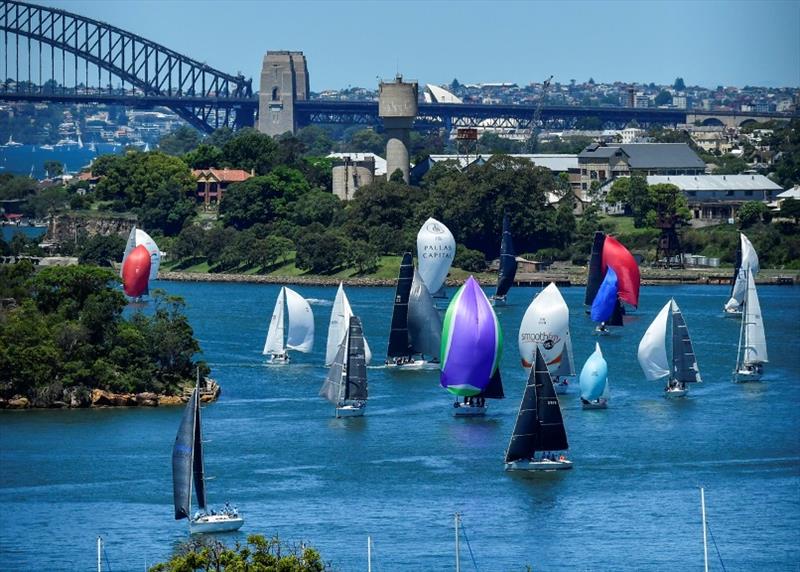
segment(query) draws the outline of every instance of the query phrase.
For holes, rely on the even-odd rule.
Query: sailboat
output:
[[[457,397],[454,406],[454,416],[473,416],[484,415],[486,410],[485,399],[498,399],[504,397],[499,365],[502,352],[502,331],[496,315],[488,299],[474,278],[470,276],[451,301],[446,312],[442,334],[442,366],[439,384]],[[463,396],[463,403],[457,400]]]
[[[587,359],[581,371],[579,379],[581,394],[581,401],[583,409],[606,409],[610,396],[610,392],[608,380],[608,368],[607,363],[603,356],[599,343],[596,343],[595,351]]]
[[[131,230],[126,244],[126,248],[123,257],[123,261],[127,256],[135,247],[140,245],[145,247],[149,254],[151,260],[149,276],[150,281],[158,279],[158,272],[160,267],[161,255],[160,249],[150,235],[143,230],[138,228],[134,225]]]
[[[507,294],[513,284],[517,269],[517,263],[510,228],[508,215],[506,213],[503,218],[503,225],[497,284],[496,291],[492,298],[493,305],[502,305],[506,303],[507,298]]]
[[[595,233],[592,249],[584,303],[588,306],[592,305],[609,268],[613,269],[617,278],[618,297],[620,301],[628,304],[634,308],[638,307],[638,301],[641,281],[639,267],[629,250],[614,238],[599,231]]]
[[[149,281],[157,279],[161,257],[160,251],[154,240],[144,231],[133,226],[129,234],[122,262],[121,275],[125,292],[130,297],[138,298],[149,293]]]
[[[590,316],[593,321],[598,323],[595,332],[599,335],[609,335],[608,326],[613,326],[622,327],[624,324],[623,319],[624,309],[619,300],[618,280],[615,271],[609,266],[591,305]]]
[[[347,334],[348,330],[349,319],[353,314],[347,297],[344,291],[342,282],[340,283],[334,300],[329,324],[326,351],[325,365],[330,367],[333,363],[337,353]],[[368,365],[371,360],[371,352],[368,344],[366,338],[364,338],[365,361]]]
[[[262,354],[271,356],[270,364],[287,364],[291,361],[287,350],[291,349],[308,354],[313,348],[314,334],[314,320],[311,308],[307,301],[295,291],[286,287],[281,287],[272,315]],[[288,320],[288,335],[284,341],[286,327],[285,324]]]
[[[363,416],[365,411],[368,396],[367,373],[365,355],[365,342],[360,318],[351,315],[348,320],[348,328],[345,338],[339,347],[334,360],[319,394],[335,405],[335,414],[337,418]]]
[[[569,386],[568,380],[563,378],[575,375],[571,337],[569,333],[569,309],[556,285],[552,282],[536,296],[527,309],[520,326],[518,346],[522,364],[525,369],[532,367],[535,347],[539,346],[550,371],[555,378],[554,383],[559,394],[567,393]]]
[[[405,370],[439,368],[442,322],[431,296],[419,274],[413,267],[411,253],[405,253],[401,264],[393,308],[390,334],[385,365],[392,368],[401,368]]]
[[[539,345],[535,346],[534,365],[531,369],[517,416],[510,442],[505,454],[505,471],[550,471],[572,469],[572,462],[566,458],[565,452],[569,447],[557,395],[546,363]]]
[[[737,362],[733,377],[734,382],[759,381],[763,374],[763,364],[768,362],[764,325],[752,270],[747,270],[746,288],[743,306],[739,342],[737,352]]]
[[[455,255],[455,240],[451,232],[444,224],[433,218],[428,218],[417,234],[417,254],[419,262],[419,272],[428,290],[434,297],[441,298],[447,297],[442,289]]]
[[[9,134],[9,137],[8,142],[4,145],[1,147],[10,148],[11,148],[23,146],[23,143],[17,142],[13,140],[13,136]]]
[[[199,370],[197,371],[197,383],[187,404],[178,430],[173,449],[172,460],[174,506],[176,521],[185,518],[189,520],[190,533],[228,532],[238,530],[243,525],[244,519],[239,515],[238,510],[227,503],[221,511],[208,510],[206,499],[200,407],[199,382]],[[191,507],[193,489],[198,503],[198,512],[192,515]]]
[[[668,380],[665,389],[665,397],[670,398],[685,397],[688,392],[687,383],[697,383],[702,382],[688,329],[680,309],[674,299],[670,299],[647,329],[638,347],[638,360],[648,380],[656,380],[668,376]],[[668,319],[671,313],[672,319],[671,335],[672,341],[672,356],[668,361],[667,342]]]
[[[724,307],[726,315],[738,315],[742,313],[742,305],[744,301],[746,289],[747,289],[748,271],[752,272],[753,276],[757,275],[759,271],[759,263],[758,256],[752,244],[744,234],[740,232],[740,244],[737,250],[737,255],[732,282],[730,297]]]

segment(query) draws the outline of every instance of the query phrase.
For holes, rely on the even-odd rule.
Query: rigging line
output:
[[[111,572],[111,567],[109,559],[105,548],[105,543],[103,546],[103,555],[105,559],[106,565],[108,569],[109,572]]]
[[[478,570],[477,564],[467,536],[466,529],[461,521],[461,530],[467,545],[472,562],[474,567],[477,572]]]
[[[720,553],[712,531],[711,530],[706,518],[706,527],[710,535],[719,559],[721,565],[724,572],[726,572],[726,569]]]

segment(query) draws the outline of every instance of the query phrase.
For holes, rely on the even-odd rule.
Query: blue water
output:
[[[470,547],[480,570],[523,570],[528,563],[536,570],[701,570],[703,556],[699,486],[705,486],[709,525],[727,570],[797,570],[800,555],[800,354],[797,350],[800,288],[760,287],[770,358],[764,383],[732,385],[739,321],[720,315],[728,288],[708,286],[650,287],[643,289],[640,308],[620,335],[600,339],[609,366],[612,400],[608,411],[581,411],[577,394],[560,398],[575,466],[569,473],[519,477],[503,472],[503,458],[525,381],[515,348],[519,322],[536,289],[512,289],[509,306],[498,309],[506,340],[502,366],[507,399],[491,403],[487,419],[453,419],[449,395],[439,387],[436,373],[394,373],[378,367],[369,369],[370,399],[365,419],[334,420],[332,406],[316,395],[327,370],[321,367],[333,288],[297,288],[306,297],[327,301],[313,303],[317,327],[315,353],[297,356],[289,367],[266,367],[260,353],[278,286],[161,282],[168,292],[186,297],[188,314],[223,392],[220,401],[204,409],[207,473],[216,476],[208,485],[211,504],[232,500],[247,517],[242,532],[225,537],[231,542],[256,532],[314,544],[338,571],[366,570],[366,535],[373,535],[376,571],[453,569],[453,512],[461,511]],[[173,520],[170,454],[181,411],[178,407],[147,409],[7,412],[0,414],[0,568],[7,570],[93,570],[96,535],[103,535],[112,570],[142,570],[144,565],[166,559],[187,535],[186,522]],[[637,344],[649,322],[672,294],[688,319],[704,381],[684,402],[663,400],[661,383],[645,381],[635,358]],[[377,358],[386,350],[392,289],[348,288],[348,294]],[[579,366],[594,349],[592,326],[582,309],[583,288],[562,289],[571,310],[572,337]],[[473,570],[468,549],[462,538],[462,569]]]
[[[24,145],[10,148],[0,147],[0,172],[9,172],[20,175],[32,176],[38,179],[42,179],[46,177],[44,166],[45,161],[53,160],[61,162],[66,172],[71,173],[76,173],[91,163],[94,158],[102,154],[121,153],[124,148],[120,145],[105,143],[96,144],[93,151],[87,142],[81,149],[77,144],[69,146],[56,147],[52,150],[46,150],[34,145]]]
[[[41,238],[46,232],[48,227],[43,227],[24,225],[2,225],[2,236],[3,240],[10,242],[13,238],[15,234],[23,234],[27,238]]]

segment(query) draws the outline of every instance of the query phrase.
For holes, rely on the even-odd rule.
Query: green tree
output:
[[[337,233],[330,231],[321,231],[321,225],[311,225],[311,231],[300,236],[296,243],[296,253],[295,264],[297,268],[316,274],[328,274],[345,265],[348,260],[348,241]]]
[[[648,213],[652,207],[652,202],[650,192],[645,177],[638,175],[632,175],[630,178],[628,204],[631,210],[636,228],[641,228],[646,226]]]
[[[673,89],[677,91],[684,91],[686,88],[684,81],[682,77],[677,77],[674,82],[673,85]]]
[[[789,198],[784,200],[781,204],[780,211],[780,215],[783,217],[792,218],[797,225],[799,218],[800,220],[800,200]]]
[[[258,223],[268,224],[280,218],[290,218],[294,215],[293,206],[300,197],[311,190],[308,182],[300,171],[280,165],[267,175],[254,177],[242,182],[231,185],[223,197],[219,209],[220,216],[225,224],[241,230]]]
[[[660,106],[670,104],[672,101],[672,96],[669,92],[665,90],[661,90],[655,97],[654,102],[656,106]]]
[[[335,144],[331,137],[329,130],[319,125],[310,125],[297,131],[297,139],[302,142],[306,149],[305,155],[309,156],[327,156],[333,149]]]
[[[517,141],[502,137],[495,133],[487,132],[482,134],[478,141],[478,147],[481,152],[494,154],[497,153],[508,154],[521,153],[523,150],[523,144]]]
[[[90,264],[98,266],[110,266],[113,261],[120,262],[125,249],[126,241],[118,235],[102,235],[98,234],[81,241],[79,246],[78,255],[80,264]]]
[[[11,173],[0,173],[0,200],[10,200],[27,198],[35,193],[37,186],[37,181],[31,178],[15,175]]]
[[[348,255],[348,265],[356,267],[358,274],[365,274],[373,272],[378,269],[379,257],[379,253],[377,248],[368,242],[359,240],[349,242]]]
[[[50,179],[51,178],[57,177],[63,174],[64,170],[63,165],[60,161],[54,160],[46,160],[43,165],[45,171]]]
[[[486,261],[482,252],[470,249],[460,245],[456,249],[456,255],[452,265],[468,272],[483,272],[486,268]]]
[[[655,226],[657,222],[675,223],[680,224],[685,223],[690,217],[690,213],[687,200],[683,194],[677,186],[670,184],[657,184],[649,186],[650,202],[652,209],[648,214],[648,222],[651,227]]]
[[[240,130],[237,134],[224,144],[222,148],[224,165],[230,168],[254,171],[256,175],[264,175],[268,173],[277,165],[276,156],[278,144],[269,136],[250,128]]]
[[[36,218],[44,218],[65,207],[69,204],[70,197],[66,189],[60,186],[53,186],[44,188],[28,199],[27,203],[21,210],[27,215]]]
[[[743,229],[751,226],[758,222],[761,222],[768,209],[764,203],[757,201],[748,201],[741,206],[737,214],[740,226]]]
[[[192,169],[200,169],[217,168],[222,164],[223,152],[219,147],[204,143],[182,156],[184,160]]]
[[[160,563],[150,568],[148,572],[189,572],[201,570],[208,571],[217,570],[267,572],[322,572],[327,569],[318,552],[310,547],[287,546],[276,537],[268,540],[260,535],[249,535],[247,539],[247,544],[243,546],[237,542],[233,548],[228,548],[218,540],[210,539],[192,540],[181,546],[176,554],[167,563]]]
[[[168,134],[163,136],[159,141],[159,149],[164,153],[171,155],[182,155],[188,153],[200,145],[202,138],[199,132],[194,128],[187,126],[182,126]]]
[[[386,147],[386,138],[380,134],[371,129],[361,129],[351,134],[349,139],[346,143],[348,149],[354,152],[369,152],[377,154],[384,154]]]

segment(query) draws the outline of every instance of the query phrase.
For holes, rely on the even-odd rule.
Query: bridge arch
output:
[[[709,117],[702,121],[702,126],[723,126],[725,125],[723,121],[716,117]]]
[[[112,77],[120,80],[122,87],[120,98],[151,97],[163,98],[163,103],[192,125],[207,132],[224,125],[254,125],[251,79],[225,73],[144,38],[108,24],[58,9],[11,0],[0,0],[0,31],[4,32],[5,75],[10,78],[8,61],[9,33],[14,39],[15,70],[14,89],[18,94],[21,89],[51,101],[55,95],[56,49],[61,57],[62,81],[65,77],[65,53],[74,56],[75,89],[78,90],[78,72],[82,71],[88,81],[90,66],[93,77],[96,70],[99,85],[90,89],[102,91],[103,71],[108,78],[109,92],[115,91],[110,86]],[[51,77],[45,83],[42,73],[47,57],[43,46],[49,47]],[[22,61],[22,72],[27,68],[27,81],[20,77],[20,51],[26,51],[27,42],[27,61]],[[33,84],[32,67],[38,72],[39,84]],[[91,100],[87,81],[84,85],[87,101]],[[4,78],[1,90],[11,89]],[[130,92],[126,94],[125,83],[130,86]]]

